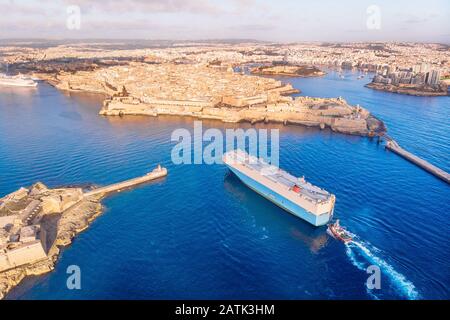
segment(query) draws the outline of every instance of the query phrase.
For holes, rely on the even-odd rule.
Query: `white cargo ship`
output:
[[[308,182],[303,178],[298,178],[293,176],[277,167],[270,165],[262,159],[256,158],[241,150],[234,150],[224,154],[223,158],[224,162],[239,179],[250,188],[272,202],[294,215],[305,220],[315,226],[321,226],[326,224],[332,219],[336,197],[332,194]]]
[[[29,78],[22,75],[13,76],[9,76],[4,74],[0,74],[0,86],[9,86],[30,87],[35,87],[37,86],[37,82]]]

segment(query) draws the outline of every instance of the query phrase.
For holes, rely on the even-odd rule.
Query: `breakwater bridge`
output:
[[[437,177],[446,182],[450,185],[450,174],[443,170],[437,167],[423,159],[402,148],[395,140],[386,134],[385,134],[379,138],[386,140],[386,144],[385,147],[395,153],[421,168]]]
[[[158,165],[159,166],[152,171],[143,176],[124,181],[106,186],[98,188],[88,191],[84,193],[84,197],[103,195],[113,192],[117,192],[141,184],[163,177],[167,175],[167,169],[162,167]]]

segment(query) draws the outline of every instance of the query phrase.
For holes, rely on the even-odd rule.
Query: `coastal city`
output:
[[[182,44],[163,49],[154,48],[130,50],[92,49],[99,44],[86,43],[82,44],[64,44],[43,49],[38,49],[9,45],[1,48],[2,58],[9,71],[19,75],[0,79],[0,83],[16,82],[34,86],[38,78],[63,91],[95,93],[106,97],[98,114],[106,116],[141,115],[156,117],[160,115],[187,116],[233,123],[245,121],[252,124],[273,122],[328,128],[341,133],[383,137],[387,132],[383,122],[361,106],[351,106],[341,97],[333,98],[291,97],[300,92],[289,83],[292,77],[323,77],[327,70],[359,70],[370,88],[396,93],[422,96],[448,95],[447,85],[450,74],[450,61],[446,59],[449,50],[436,45],[408,44],[353,44],[336,46],[332,44],[304,44],[275,47],[271,44],[250,43],[240,44]],[[86,203],[81,189],[49,189],[40,183],[28,189],[22,188],[1,199],[1,241],[0,270],[3,283],[0,289],[6,294],[24,275],[51,271],[57,253],[47,251],[55,246],[58,235],[48,236],[56,227],[40,220],[49,213],[62,213]],[[387,147],[445,180],[450,181],[447,173],[403,150],[392,140]],[[20,278],[14,268],[27,270]],[[91,213],[99,209],[91,205]],[[368,75],[370,71],[374,75],[371,80]]]
[[[372,83],[366,85],[371,88],[393,92],[410,94],[415,95],[440,95],[444,96],[448,95],[448,86],[445,82],[441,81],[441,71],[437,69],[430,70],[429,64],[424,63],[416,65],[409,69],[399,69],[391,71],[389,66],[383,69],[381,73],[374,76]]]
[[[97,74],[96,78],[113,76],[121,80],[121,74],[129,69],[123,65],[127,60],[139,63],[155,76],[171,75],[164,80],[184,86],[178,82],[185,72],[192,75],[205,66],[211,67],[204,69],[194,78],[188,80],[193,91],[196,85],[218,91],[224,85],[211,87],[215,77],[224,75],[220,71],[253,64],[268,65],[315,66],[319,73],[300,71],[299,76],[319,76],[324,74],[319,68],[332,67],[346,69],[357,69],[366,72],[375,72],[376,75],[368,86],[375,89],[415,95],[448,95],[446,88],[450,82],[450,62],[448,58],[448,47],[437,44],[389,43],[315,44],[282,45],[278,46],[263,43],[227,44],[174,43],[172,48],[161,48],[126,50],[102,49],[102,44],[88,43],[63,44],[45,49],[16,46],[12,43],[1,48],[3,67],[46,78],[53,77],[52,81],[63,81],[75,71],[79,71],[72,80],[76,84],[76,76],[82,76],[81,71],[86,71],[85,75],[97,69],[104,69],[104,74]],[[242,90],[247,90],[246,77],[234,77],[234,82]],[[275,70],[270,74],[289,75],[287,71]],[[105,91],[98,88],[86,88],[86,91]],[[163,70],[170,64],[173,70]],[[251,95],[256,92],[250,92],[246,95]],[[129,77],[126,81],[134,81]],[[170,90],[178,90],[175,86]],[[210,81],[209,86],[205,81]]]
[[[142,1],[132,0],[67,4],[63,1],[39,5],[0,0],[10,14],[2,24],[12,30],[7,35],[0,29],[0,259],[0,300],[227,300],[449,300],[448,271],[450,244],[448,240],[450,183],[450,44],[444,31],[449,20],[442,18],[448,7],[439,0],[429,6],[355,3],[347,8],[321,4],[244,1]],[[168,308],[174,316],[210,316],[216,309],[179,303]],[[45,26],[36,18],[39,14],[48,21]],[[266,307],[272,313],[281,309]]]

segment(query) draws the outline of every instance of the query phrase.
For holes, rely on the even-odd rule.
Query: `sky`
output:
[[[95,39],[140,39],[163,40],[247,39],[281,42],[312,41],[397,41],[450,43],[450,0],[429,0],[425,1],[407,0],[339,0],[317,0],[313,1],[295,0],[100,0],[96,1],[80,0],[0,0],[0,38]]]

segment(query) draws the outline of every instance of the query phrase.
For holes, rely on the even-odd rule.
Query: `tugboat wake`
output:
[[[339,225],[339,219],[333,224],[329,224],[327,232],[336,239],[342,241],[346,247],[346,253],[354,266],[365,272],[370,265],[377,265],[383,274],[388,278],[396,292],[403,298],[414,300],[420,298],[420,296],[412,282],[407,279],[404,275],[396,271],[392,265],[391,265],[375,253],[381,254],[380,250],[368,243],[359,239],[356,235]],[[381,298],[376,294],[376,290],[368,290],[368,294],[377,299]]]

